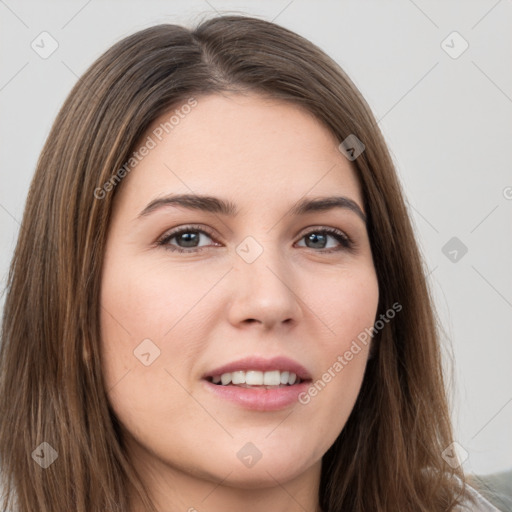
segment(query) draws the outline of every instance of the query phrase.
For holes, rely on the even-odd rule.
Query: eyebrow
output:
[[[146,216],[157,210],[168,206],[172,206],[218,214],[232,217],[238,215],[238,210],[236,206],[233,202],[212,196],[207,195],[187,194],[182,194],[178,195],[170,195],[152,200],[139,214],[138,218]],[[336,208],[346,209],[353,212],[358,215],[365,224],[367,221],[366,216],[357,203],[348,197],[342,196],[331,196],[312,199],[305,198],[294,204],[290,211],[290,215],[303,215],[309,213],[330,210]]]

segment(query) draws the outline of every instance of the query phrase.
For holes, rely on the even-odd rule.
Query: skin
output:
[[[339,141],[309,113],[294,105],[250,93],[197,97],[198,103],[122,182],[116,195],[105,255],[101,294],[102,362],[109,400],[126,434],[128,452],[161,510],[256,511],[317,511],[321,459],[344,427],[360,390],[370,345],[365,346],[306,406],[296,402],[281,411],[248,411],[207,391],[201,378],[207,371],[246,356],[288,356],[306,367],[316,382],[349,348],[354,338],[375,322],[379,291],[365,222],[351,210],[339,208],[292,217],[288,210],[300,199],[339,195],[352,199],[364,211],[360,185],[351,164],[338,150]],[[241,210],[236,217],[166,206],[138,219],[138,215],[153,199],[173,193],[207,194],[232,201]],[[213,235],[200,234],[198,253],[176,236],[166,245],[191,251],[179,254],[155,242],[172,229],[192,224],[210,230]],[[308,234],[326,227],[339,229],[353,240],[355,249],[350,252],[329,234],[323,243],[308,244]],[[235,251],[247,236],[254,237],[264,252],[250,264]],[[133,353],[144,339],[151,339],[161,354],[147,367]],[[236,454],[249,441],[263,454],[255,465],[246,468]],[[142,510],[133,494],[133,512]],[[165,113],[148,132],[169,118]]]

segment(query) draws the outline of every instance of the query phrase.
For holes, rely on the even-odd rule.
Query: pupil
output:
[[[183,241],[184,240],[186,248],[187,247],[195,247],[194,241],[195,242],[197,242],[198,237],[198,233],[184,233],[186,234],[181,234],[180,237]]]
[[[325,243],[325,235],[319,235],[319,236],[315,234],[310,234],[307,238],[309,239],[307,240],[314,242],[312,243],[317,243],[319,238],[322,239],[324,239],[320,241]],[[321,243],[322,247],[324,246]]]

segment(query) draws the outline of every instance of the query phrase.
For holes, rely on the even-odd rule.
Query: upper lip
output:
[[[260,357],[248,357],[235,361],[226,364],[209,371],[202,376],[205,378],[219,376],[225,373],[230,373],[236,371],[247,371],[251,370],[262,371],[267,371],[276,370],[293,372],[302,380],[310,380],[311,376],[304,366],[297,362],[285,356],[280,356],[267,359]]]

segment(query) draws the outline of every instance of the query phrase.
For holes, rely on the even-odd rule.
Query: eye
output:
[[[204,229],[197,226],[186,226],[165,234],[161,239],[157,241],[157,245],[174,252],[185,253],[192,253],[201,251],[204,248],[208,247],[208,244],[203,246],[199,245],[201,238],[205,237],[212,240],[214,236]],[[302,236],[300,240],[305,239],[306,243],[305,247],[312,249],[323,249],[317,252],[328,253],[343,250],[352,250],[353,244],[349,237],[339,230],[332,228],[321,228],[312,230]],[[328,238],[336,240],[338,245],[328,247]]]
[[[203,247],[199,246],[199,242],[201,238],[201,235],[205,235],[206,237],[211,239],[212,235],[205,230],[196,226],[187,226],[165,234],[157,243],[158,246],[162,246],[166,249],[183,253],[199,252]],[[171,243],[172,239],[176,239],[176,243],[181,244],[181,246],[177,246]]]
[[[332,228],[321,228],[310,231],[300,238],[306,240],[306,247],[316,249],[325,249],[319,252],[327,253],[346,249],[350,251],[353,247],[353,244],[349,237],[339,230]],[[339,245],[327,247],[329,237],[335,239]]]

